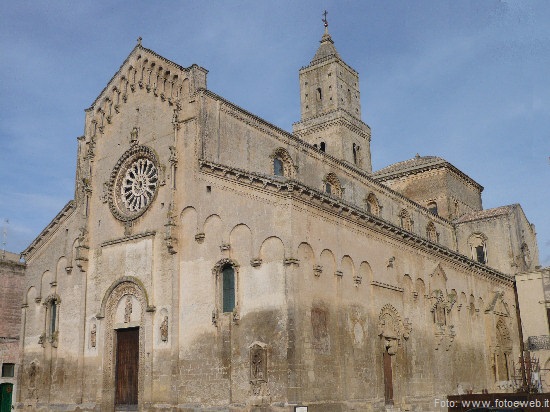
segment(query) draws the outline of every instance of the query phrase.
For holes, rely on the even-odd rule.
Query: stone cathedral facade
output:
[[[520,352],[512,275],[539,265],[535,231],[518,204],[484,211],[481,200],[482,186],[441,157],[419,156],[372,172],[370,148],[371,130],[361,119],[358,73],[341,59],[327,30],[312,60],[299,71],[301,116],[290,134],[207,90],[207,70],[196,65],[183,67],[138,44],[85,113],[85,134],[78,138],[75,196],[23,253],[27,263],[25,295],[22,307],[22,354],[16,407],[25,410],[256,411],[338,411],[431,410],[435,398],[467,391],[512,391],[514,363]]]

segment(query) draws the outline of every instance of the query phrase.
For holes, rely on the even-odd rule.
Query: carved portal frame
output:
[[[154,312],[155,308],[149,305],[147,293],[142,283],[134,277],[123,277],[113,283],[104,296],[100,311],[96,317],[104,320],[104,340],[103,347],[104,351],[103,362],[102,397],[102,410],[111,410],[114,406],[116,384],[115,380],[116,356],[116,330],[139,326],[139,355],[138,378],[138,405],[143,405],[150,397],[150,391],[145,389],[151,387],[150,382],[144,382],[152,377],[152,364],[146,360],[145,353],[152,353],[153,316],[146,316],[146,312]],[[139,301],[139,321],[122,325],[114,323],[119,302],[128,296],[132,296]]]

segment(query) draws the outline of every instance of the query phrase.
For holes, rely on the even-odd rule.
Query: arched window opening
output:
[[[272,173],[276,176],[283,176],[291,178],[294,177],[294,172],[295,168],[291,157],[286,149],[282,148],[278,148],[272,153],[271,157],[273,161],[273,166]]]
[[[233,312],[235,305],[235,272],[233,266],[227,264],[222,270],[222,282],[223,286],[222,297],[222,305],[224,313]]]
[[[437,203],[434,201],[428,203],[427,208],[431,214],[438,215],[438,210]]]
[[[370,193],[367,197],[366,201],[367,211],[374,216],[380,216],[380,210],[381,208],[376,197],[374,193]]]
[[[318,101],[322,100],[322,93],[321,88],[317,88],[317,100],[320,100]]]
[[[471,258],[476,261],[482,264],[487,264],[488,259],[487,258],[487,249],[486,245],[487,237],[483,234],[479,233],[475,233],[470,236],[468,243],[471,249]]]
[[[56,326],[57,306],[57,302],[56,300],[52,300],[50,304],[50,319],[49,330],[48,332],[49,336],[53,336],[56,331],[57,325]]]
[[[326,146],[325,142],[320,142],[320,150],[324,152],[326,151]]]
[[[329,173],[325,178],[323,181],[324,185],[324,191],[328,194],[334,195],[340,197],[342,196],[342,189],[341,184],[337,176],[333,173]]]
[[[274,169],[274,175],[279,176],[284,176],[284,169],[283,162],[280,158],[276,157],[275,156],[273,165]]]

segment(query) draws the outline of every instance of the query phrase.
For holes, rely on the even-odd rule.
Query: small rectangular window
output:
[[[2,366],[2,377],[14,377],[15,364],[11,363],[3,363]]]

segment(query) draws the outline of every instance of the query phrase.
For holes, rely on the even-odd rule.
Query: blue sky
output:
[[[300,116],[298,70],[312,59],[323,31],[321,11],[328,9],[329,31],[342,58],[360,73],[363,120],[372,127],[372,153],[374,170],[418,154],[442,156],[484,186],[483,205],[488,208],[520,202],[529,220],[537,226],[541,264],[550,265],[550,65],[550,2],[425,0],[311,1],[49,1],[23,1],[1,2],[0,17],[0,224],[9,219],[6,249],[20,253],[74,195],[76,137],[83,134],[84,113],[134,47],[138,36],[143,37],[143,45],[182,65],[198,64],[209,70],[207,88],[289,132]]]

